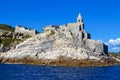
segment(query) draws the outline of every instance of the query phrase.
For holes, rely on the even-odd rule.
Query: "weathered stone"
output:
[[[25,35],[27,35],[34,36],[35,34],[35,30],[32,30],[25,28],[22,26],[17,25],[15,28],[15,33],[21,33]]]
[[[99,41],[98,41],[87,39],[85,42],[86,47],[88,47],[90,49],[91,53],[91,55],[97,56],[104,55],[108,55],[107,48],[107,46],[103,43],[102,43]]]
[[[57,26],[51,25],[53,26],[48,26],[45,28],[44,28],[43,32],[33,36],[34,37],[32,37],[17,45],[16,48],[5,53],[0,55],[1,58],[12,59],[19,59],[26,58],[26,57],[30,59],[31,58],[37,60],[49,61],[54,60],[52,61],[59,60],[62,56],[62,58],[72,60],[86,60],[90,59],[101,60],[101,59],[103,56],[107,56],[108,52],[107,51],[107,46],[104,44],[98,41],[92,40],[90,38],[90,34],[85,31],[84,29],[84,25],[82,21],[82,17],[79,15],[77,19],[77,23],[69,23],[66,25]]]

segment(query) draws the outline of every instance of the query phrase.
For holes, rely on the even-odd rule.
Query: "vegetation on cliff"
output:
[[[110,56],[120,59],[120,52],[109,52],[109,56]]]
[[[14,32],[15,28],[12,27],[12,26],[4,24],[0,24],[0,29],[10,31]]]
[[[3,51],[1,52],[7,51],[12,48],[13,48],[19,43],[27,39],[28,38],[32,37],[31,36],[22,34],[23,33],[17,33],[13,32],[15,31],[15,27],[14,29],[12,26],[4,24],[0,24],[0,52]]]

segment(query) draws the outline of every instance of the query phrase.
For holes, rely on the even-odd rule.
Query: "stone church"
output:
[[[76,47],[83,47],[87,49],[89,49],[90,53],[90,55],[100,56],[101,55],[108,55],[108,46],[103,43],[99,41],[93,40],[91,39],[91,35],[85,31],[84,26],[83,19],[80,13],[77,18],[77,22],[73,23],[69,23],[65,25],[55,26],[56,25],[46,26],[48,27],[44,28],[44,31],[51,30],[57,30],[57,32],[68,34],[67,36],[67,37],[73,35],[72,36],[77,39],[78,37],[79,39],[78,38],[79,41],[77,43],[78,46]],[[68,32],[71,34],[72,35],[69,35]]]

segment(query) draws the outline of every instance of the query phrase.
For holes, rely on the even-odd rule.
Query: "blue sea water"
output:
[[[0,80],[120,80],[120,66],[116,66],[102,67],[70,67],[54,66],[45,66],[35,65],[31,65],[15,64],[0,64]]]

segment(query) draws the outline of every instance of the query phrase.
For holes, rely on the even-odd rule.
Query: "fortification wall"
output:
[[[35,34],[35,30],[31,30],[20,26],[16,26],[15,29],[15,33],[21,33],[25,35],[28,35],[33,36]]]

